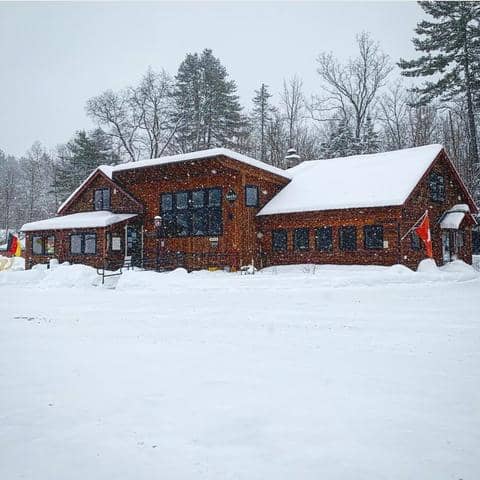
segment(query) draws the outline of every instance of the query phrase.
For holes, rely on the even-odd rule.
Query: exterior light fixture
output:
[[[237,195],[235,191],[231,189],[226,193],[225,199],[230,202],[234,202],[237,198]]]

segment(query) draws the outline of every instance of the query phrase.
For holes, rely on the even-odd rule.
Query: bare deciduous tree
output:
[[[350,60],[345,64],[340,63],[331,53],[323,53],[317,58],[318,72],[323,81],[323,88],[327,94],[322,108],[329,109],[334,108],[341,111],[344,118],[352,116],[354,121],[354,131],[356,138],[360,138],[363,124],[369,112],[373,107],[380,89],[384,86],[386,79],[393,68],[388,57],[380,48],[379,44],[371,39],[368,33],[364,32],[356,37],[359,50],[359,56]]]

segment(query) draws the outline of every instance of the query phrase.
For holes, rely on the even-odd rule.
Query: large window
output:
[[[443,176],[435,172],[432,172],[429,177],[429,181],[430,197],[432,201],[439,202],[443,202],[445,199],[445,181]]]
[[[364,227],[364,245],[366,249],[383,249],[383,225],[368,225]]]
[[[322,251],[331,251],[333,247],[332,234],[332,227],[322,227],[316,229],[316,246],[317,250]]]
[[[82,233],[80,234],[72,234],[70,237],[70,252],[73,254],[85,254],[96,255],[96,233]]]
[[[103,188],[99,189],[94,190],[94,209],[97,210],[110,210],[110,189],[108,188]]]
[[[357,236],[356,227],[352,226],[348,226],[346,227],[341,227],[339,230],[339,239],[340,249],[346,251],[353,251],[357,249]]]
[[[160,206],[165,236],[170,237],[201,236],[212,235],[221,235],[223,228],[221,204],[222,202],[221,188],[210,188],[208,189],[193,190],[170,193],[165,193],[161,195]]]
[[[276,252],[283,252],[287,250],[287,231],[283,229],[279,229],[277,230],[273,230],[272,233],[272,250]]]
[[[245,188],[245,205],[249,207],[258,207],[259,203],[258,187],[256,186],[247,185]]]
[[[309,230],[306,228],[298,228],[294,230],[294,249],[300,251],[304,251],[309,249]]]
[[[55,237],[52,235],[32,235],[32,251],[34,255],[53,255],[55,252]]]

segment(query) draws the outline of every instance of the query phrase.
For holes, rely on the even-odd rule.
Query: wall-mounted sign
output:
[[[237,196],[236,192],[234,190],[230,189],[226,194],[226,196],[225,197],[227,201],[232,202],[236,200]]]
[[[120,251],[121,249],[121,238],[119,237],[112,237],[112,251]]]

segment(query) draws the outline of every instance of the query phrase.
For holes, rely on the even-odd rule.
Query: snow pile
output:
[[[51,268],[47,268],[47,264],[39,264],[34,266],[29,270],[24,270],[23,262],[18,261],[13,268],[8,271],[0,272],[0,286],[6,286],[11,285],[40,288],[42,289],[61,288],[83,288],[101,285],[101,277],[97,274],[96,269],[88,266],[79,264],[71,265],[67,262],[60,264],[55,260],[51,260]],[[107,283],[110,286],[112,282]]]
[[[5,271],[17,271],[24,270],[25,266],[25,260],[21,257],[8,257],[0,255],[0,272]]]
[[[439,273],[439,270],[434,259],[427,258],[422,260],[419,264],[417,268],[417,272],[424,273]]]
[[[417,273],[402,265],[391,266],[319,265],[311,264],[268,267],[251,275],[241,275],[242,272],[230,273],[220,270],[212,272],[205,270],[188,273],[181,267],[173,271],[160,273],[152,271],[134,270],[124,270],[121,275],[106,278],[103,286],[121,291],[158,292],[200,290],[215,284],[217,288],[234,289],[244,285],[252,285],[262,289],[264,283],[273,281],[272,277],[278,277],[277,286],[287,291],[297,284],[313,283],[319,287],[326,288],[361,287],[382,287],[394,285],[422,284],[426,282],[462,282],[480,278],[480,273],[463,262],[457,261],[439,268],[433,260],[425,260],[420,263]],[[59,265],[55,259],[50,262],[51,269],[47,269],[47,265],[35,265],[31,270],[23,271],[23,259],[17,259],[14,268],[0,273],[0,285],[13,285],[43,288],[85,288],[102,286],[101,277],[94,268],[79,264],[71,265],[67,262]]]
[[[134,290],[147,291],[166,291],[173,286],[182,286],[186,287],[186,282],[192,279],[184,268],[179,268],[173,271],[160,273],[152,271],[126,270],[120,277],[116,286],[116,289],[120,291],[130,291]]]

